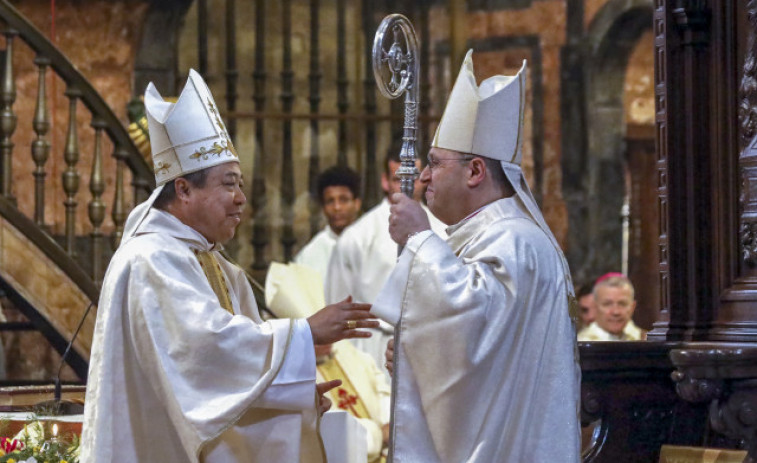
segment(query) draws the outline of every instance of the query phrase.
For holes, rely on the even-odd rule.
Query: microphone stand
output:
[[[91,309],[95,304],[93,300],[88,306],[83,315],[73,335],[67,345],[61,357],[54,383],[54,397],[52,401],[47,401],[36,405],[35,409],[54,416],[79,414],[83,413],[83,404],[70,401],[62,402],[62,395],[61,372],[70,351]]]

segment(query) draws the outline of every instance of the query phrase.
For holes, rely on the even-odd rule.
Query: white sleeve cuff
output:
[[[416,253],[418,249],[427,238],[434,234],[433,230],[428,229],[414,234],[410,236],[406,243],[405,248],[414,253]]]
[[[292,410],[312,409],[315,404],[315,375],[316,363],[312,336],[309,325],[305,319],[295,319],[293,323],[292,335],[286,355],[278,373],[268,388],[256,401],[256,406],[262,408]]]

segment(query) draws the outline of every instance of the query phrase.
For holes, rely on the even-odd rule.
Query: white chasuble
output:
[[[543,231],[534,223],[517,198],[507,198],[491,203],[464,221],[448,229],[448,242],[427,231],[410,238],[396,267],[376,301],[371,312],[390,320],[400,318],[400,339],[394,350],[396,355],[393,451],[395,463],[468,463],[579,462],[580,450],[578,409],[580,378],[575,346],[575,332],[568,313],[568,282],[559,253]]]
[[[323,447],[316,430],[315,359],[310,331],[305,320],[276,320],[261,322],[251,288],[242,271],[224,259],[203,236],[166,212],[151,208],[132,235],[126,235],[109,266],[102,287],[90,361],[81,449],[81,463],[124,462],[323,462]],[[226,290],[233,314],[223,308],[194,252],[212,251],[226,285],[215,288],[221,294]]]

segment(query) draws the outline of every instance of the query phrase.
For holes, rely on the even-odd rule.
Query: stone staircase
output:
[[[109,256],[118,244],[128,211],[148,195],[154,185],[152,173],[124,126],[97,91],[66,57],[7,1],[0,0],[0,33],[5,39],[0,58],[0,286],[57,351],[62,352],[79,324],[89,305],[97,302],[99,287]],[[51,152],[50,134],[51,118],[49,81],[64,82],[67,108],[59,108],[57,116],[63,113],[67,125],[65,145],[59,152]],[[33,118],[22,119],[14,110],[17,96],[17,68],[33,66],[38,75]],[[68,362],[81,379],[85,380],[96,310],[91,310],[84,321],[82,329],[75,341]],[[52,208],[45,200],[51,197],[64,205],[61,221],[65,224],[56,231],[44,215]],[[31,156],[35,166],[32,178],[21,178],[12,171],[18,156]],[[48,168],[49,164],[62,167],[60,191],[45,191],[51,183],[45,176],[56,170]],[[33,210],[22,210],[17,195],[34,195]],[[78,189],[85,180],[89,191],[86,213],[79,209],[79,202],[85,195]],[[85,152],[78,147],[81,136],[92,140],[92,149]],[[16,138],[31,137],[30,150],[16,143]]]

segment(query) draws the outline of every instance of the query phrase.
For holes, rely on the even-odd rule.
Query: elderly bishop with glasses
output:
[[[404,247],[395,268],[375,301],[371,312],[401,328],[395,345],[387,351],[387,358],[394,361],[394,405],[390,453],[394,462],[456,463],[527,462],[579,462],[580,451],[578,410],[580,370],[576,358],[575,330],[569,313],[575,299],[568,264],[528,187],[520,167],[525,90],[526,63],[515,76],[494,76],[477,85],[469,50],[430,148],[428,165],[421,174],[429,210],[448,226],[446,241],[430,231],[429,221],[418,203],[400,194],[393,194],[389,227],[392,238]]]

